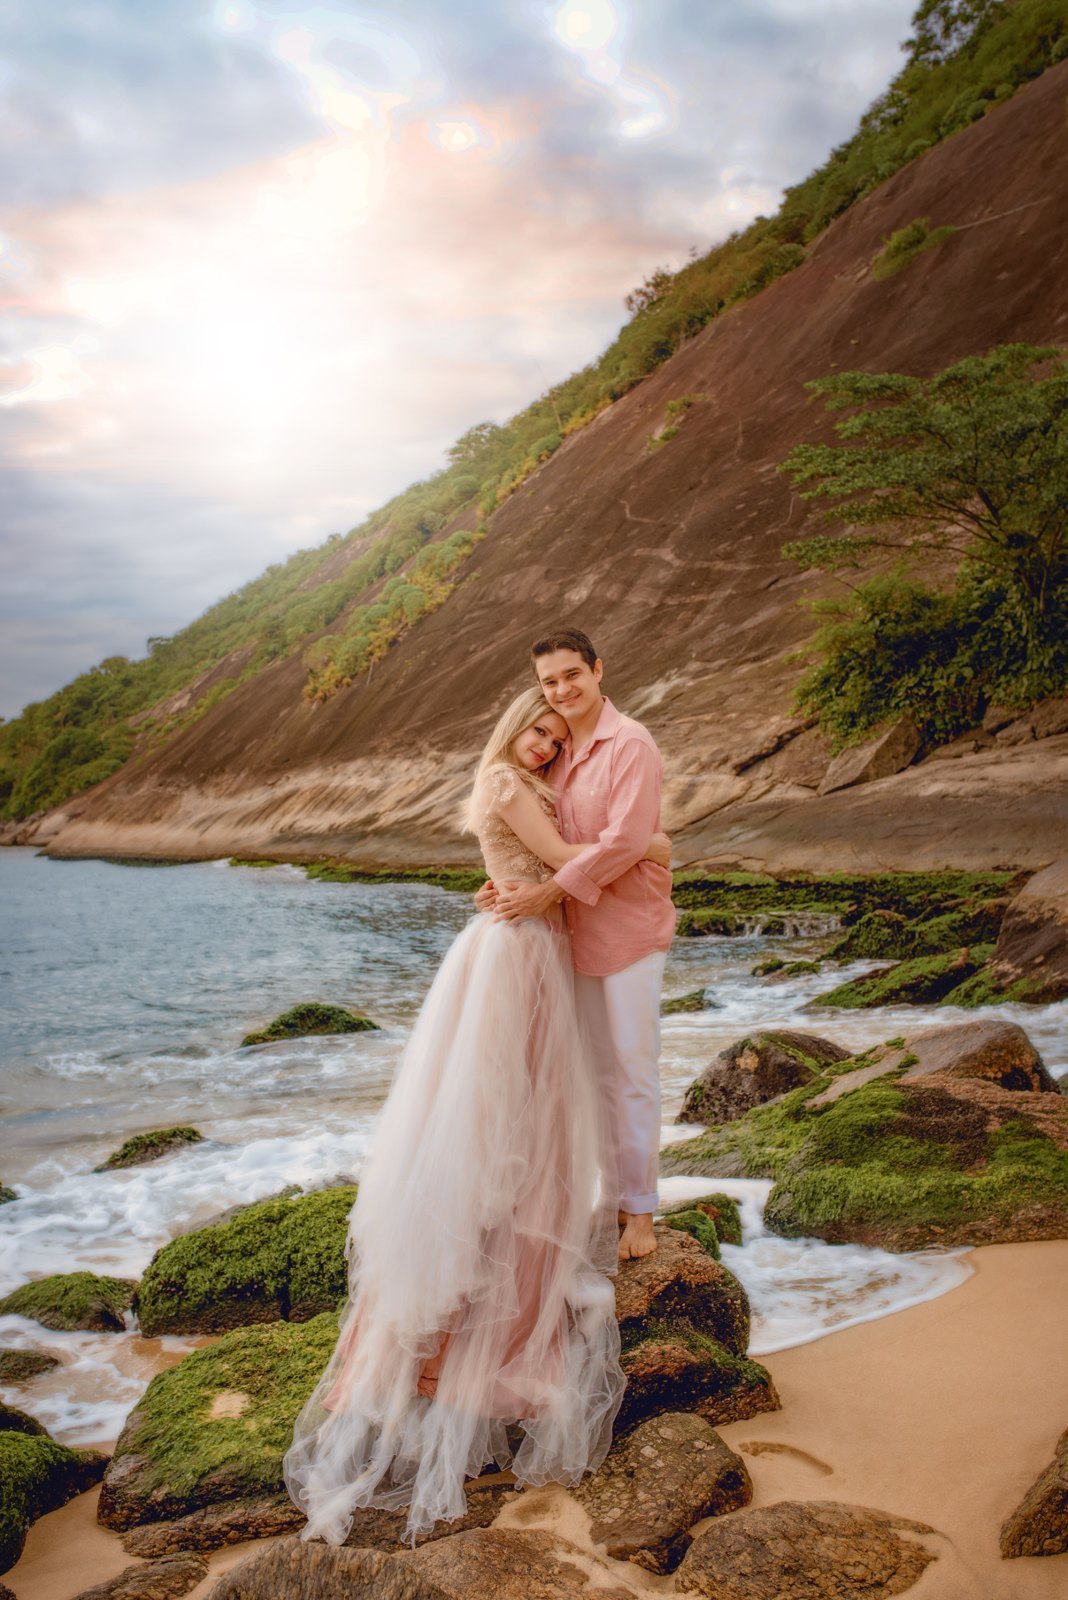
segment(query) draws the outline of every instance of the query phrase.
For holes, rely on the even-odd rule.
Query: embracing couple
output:
[[[660,1121],[658,1057],[661,978],[674,927],[668,840],[659,831],[661,760],[650,734],[602,696],[602,664],[585,634],[564,628],[539,639],[531,651],[536,683],[504,710],[480,760],[464,823],[478,837],[490,880],[475,899],[480,911],[451,946],[423,1004],[388,1097],[348,1225],[349,1294],[335,1351],[299,1418],[283,1465],[289,1493],[309,1517],[303,1536],[344,1542],[356,1507],[406,1508],[411,1539],[466,1510],[464,1483],[491,1463],[512,1469],[519,1484],[573,1483],[604,1460],[624,1386],[611,1278],[618,1261],[653,1251]]]

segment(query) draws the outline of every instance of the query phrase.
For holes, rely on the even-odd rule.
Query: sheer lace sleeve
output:
[[[509,804],[519,791],[521,780],[515,769],[507,764],[498,764],[488,768],[480,779],[476,796],[477,808],[481,814],[488,817],[498,814],[501,808]]]

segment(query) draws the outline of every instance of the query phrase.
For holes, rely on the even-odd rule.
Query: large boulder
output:
[[[883,1600],[913,1586],[936,1555],[915,1538],[934,1531],[926,1525],[864,1507],[817,1501],[784,1501],[721,1520],[695,1539],[676,1575],[678,1591],[715,1600],[863,1600]]]
[[[0,1300],[0,1315],[20,1315],[39,1322],[42,1326],[59,1331],[122,1332],[125,1328],[124,1313],[132,1307],[137,1281],[100,1276],[86,1271],[79,1272],[53,1275],[24,1284]]]
[[[1005,914],[990,968],[992,980],[1007,998],[1038,1003],[1054,1002],[1068,997],[1068,858],[1055,863],[1030,879],[1012,900]]]
[[[825,1063],[849,1058],[849,1052],[828,1040],[804,1033],[782,1030],[758,1033],[742,1038],[722,1051],[689,1086],[676,1122],[719,1124],[742,1116],[755,1106],[812,1081]]]
[[[892,725],[876,738],[861,745],[847,748],[831,761],[818,787],[818,792],[821,796],[841,789],[891,776],[909,766],[920,751],[922,740],[918,728],[910,717],[904,717]]]
[[[95,1484],[103,1473],[107,1458],[97,1451],[69,1449],[55,1442],[40,1425],[35,1423],[33,1432],[16,1425],[0,1429],[0,1572],[9,1570],[21,1556],[27,1531],[34,1521]]]
[[[590,1538],[614,1559],[626,1559],[653,1572],[668,1573],[678,1565],[689,1542],[691,1528],[702,1519],[749,1504],[753,1487],[744,1463],[705,1420],[695,1415],[666,1413],[639,1425],[624,1441],[617,1442],[598,1471],[583,1479],[573,1493],[591,1516]]]
[[[1050,1555],[1068,1552],[1068,1429],[1061,1436],[1055,1448],[1054,1458],[1027,1492],[1018,1506],[1003,1524],[1000,1534],[1001,1556],[1008,1558]]]
[[[337,1306],[347,1292],[346,1238],[348,1217],[357,1191],[352,1185],[290,1197],[270,1199],[240,1208],[231,1218],[175,1238],[156,1252],[138,1287],[135,1307],[143,1333],[152,1337],[165,1333],[215,1333],[253,1323],[306,1320]]]
[[[545,1530],[474,1529],[435,1541],[416,1550],[387,1555],[375,1550],[347,1548],[289,1538],[257,1553],[222,1577],[212,1590],[211,1600],[373,1600],[527,1600],[620,1600],[633,1600],[633,1590],[620,1584],[603,1562]]]
[[[648,1256],[621,1264],[616,1284],[616,1301],[622,1347],[621,1363],[628,1382],[615,1426],[620,1436],[646,1417],[668,1412],[693,1412],[715,1424],[745,1418],[780,1407],[778,1397],[766,1368],[746,1357],[750,1322],[749,1300],[737,1279],[690,1235],[657,1223],[658,1249]]]
[[[815,1236],[836,1243],[855,1242],[895,1249],[1068,1237],[1068,1104],[1050,1080],[1025,1035],[1011,1024],[962,1024],[887,1043],[845,1063],[831,1064],[818,1078],[778,1100],[662,1153],[661,1169],[716,1175],[727,1170],[775,1180],[764,1214],[768,1228],[790,1237]]]

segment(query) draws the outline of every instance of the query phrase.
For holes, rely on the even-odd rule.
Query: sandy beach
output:
[[[784,1403],[780,1412],[725,1426],[720,1433],[747,1460],[758,1506],[786,1499],[831,1500],[868,1506],[929,1524],[936,1532],[926,1542],[939,1556],[909,1593],[919,1600],[1053,1600],[1068,1588],[1068,1556],[1002,1561],[998,1549],[999,1526],[1049,1459],[1068,1417],[1068,1241],[983,1247],[971,1255],[975,1272],[961,1287],[928,1302],[765,1358]],[[23,1558],[4,1578],[19,1600],[69,1600],[131,1564],[117,1537],[95,1524],[96,1489],[41,1520],[30,1532]],[[585,1544],[585,1515],[558,1490],[540,1490],[523,1506],[522,1525],[552,1527]],[[670,1591],[670,1581],[651,1577],[626,1563],[612,1563],[615,1574],[638,1594]],[[215,1552],[209,1577],[191,1592],[195,1600],[208,1594],[216,1577],[258,1545]],[[511,1522],[519,1502],[501,1514]]]

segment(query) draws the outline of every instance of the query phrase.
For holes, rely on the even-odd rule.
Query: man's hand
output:
[[[490,912],[495,910],[498,897],[498,890],[492,879],[488,879],[477,892],[474,898],[474,904],[479,912]]]
[[[564,892],[552,878],[542,884],[524,880],[504,880],[497,885],[497,898],[495,913],[498,919],[511,920],[543,916],[564,898]]]

